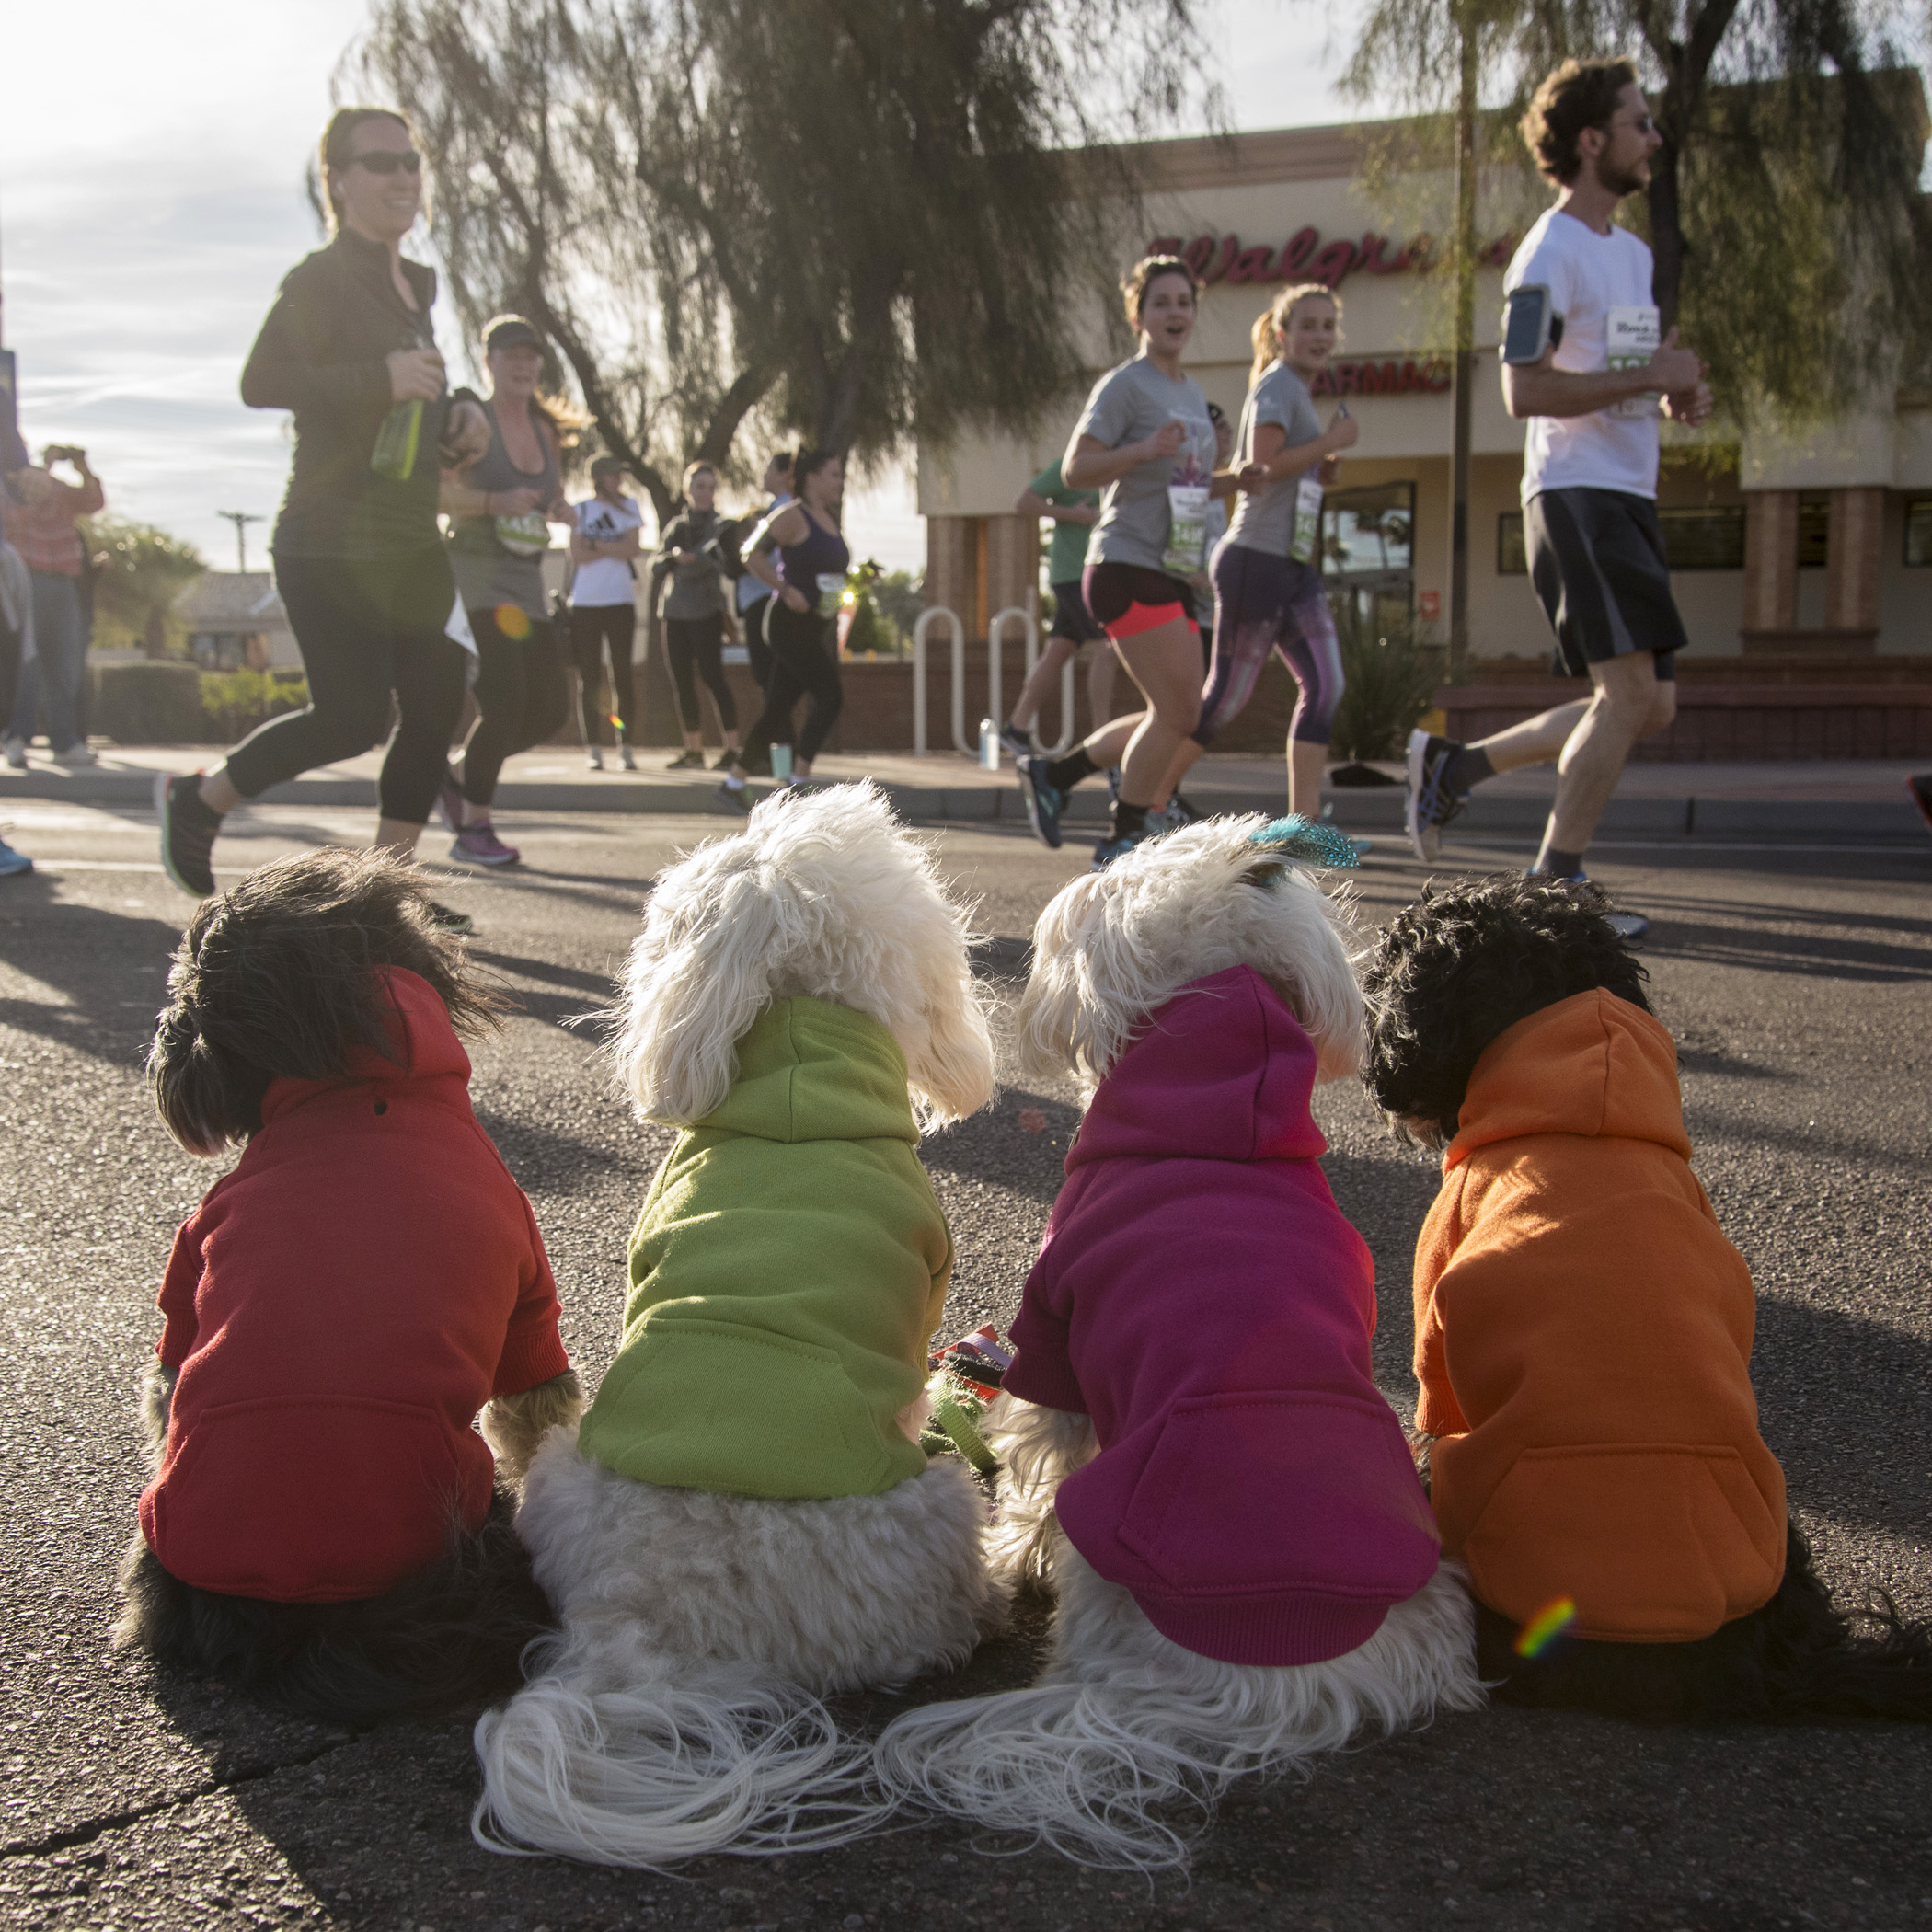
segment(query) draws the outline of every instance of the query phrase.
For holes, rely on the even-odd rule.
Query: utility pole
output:
[[[1476,370],[1474,327],[1477,177],[1478,0],[1447,0],[1460,35],[1460,76],[1455,124],[1456,155],[1455,262],[1456,278],[1452,490],[1450,631],[1447,673],[1452,683],[1462,678],[1468,652],[1468,514],[1472,397]]]
[[[216,515],[235,524],[237,543],[237,571],[243,573],[247,571],[245,527],[247,523],[266,520],[259,514],[236,512],[217,512]]]

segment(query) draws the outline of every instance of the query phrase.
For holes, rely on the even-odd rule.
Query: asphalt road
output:
[[[707,1860],[673,1880],[486,1856],[469,1841],[469,1717],[354,1737],[275,1718],[214,1688],[109,1653],[113,1573],[140,1485],[129,1389],[158,1328],[151,1305],[172,1230],[215,1176],[167,1140],[144,1098],[138,1069],[185,905],[158,873],[146,814],[36,805],[18,809],[12,841],[43,862],[36,876],[0,881],[0,1173],[9,1266],[0,1282],[7,1390],[0,1429],[0,1926],[507,1927],[958,1928],[1541,1926],[1730,1932],[1771,1926],[1905,1926],[1932,1921],[1932,1748],[1923,1732],[1878,1726],[1668,1732],[1575,1717],[1493,1710],[1332,1760],[1305,1783],[1248,1783],[1225,1809],[1187,1880],[1144,1884],[1083,1871],[1045,1852],[998,1858],[956,1825],[925,1824],[841,1853],[775,1862]],[[1680,1038],[1697,1167],[1762,1294],[1756,1372],[1765,1427],[1826,1575],[1846,1593],[1875,1583],[1932,1615],[1928,1136],[1932,1136],[1932,849],[1673,843],[1599,849],[1595,875],[1656,922],[1647,951],[1660,1015]],[[518,994],[522,1014],[477,1052],[476,1106],[535,1204],[562,1289],[570,1352],[594,1381],[617,1339],[625,1236],[665,1136],[639,1129],[610,1100],[591,1039],[561,1024],[604,1001],[652,870],[719,821],[556,817],[514,828],[529,861],[519,876],[453,880],[444,895],[477,917],[476,950]],[[1069,1092],[1004,1089],[990,1111],[927,1144],[926,1157],[960,1242],[950,1329],[1011,1317],[1075,1118]],[[1388,1140],[1352,1086],[1320,1097],[1336,1196],[1373,1247],[1384,1291],[1377,1374],[1407,1397],[1410,1247],[1435,1183],[1429,1163]],[[1087,855],[1047,853],[1010,829],[938,832],[946,866],[980,899],[985,967],[1011,992],[1034,914]],[[320,840],[366,837],[364,814],[269,811],[220,851],[236,868]],[[1023,1682],[1038,1661],[1041,1619],[1030,1612],[960,1675],[918,1697]],[[1420,870],[1383,845],[1363,868],[1362,897],[1378,916],[1414,894]],[[1477,870],[1522,858],[1494,846],[1450,853]]]

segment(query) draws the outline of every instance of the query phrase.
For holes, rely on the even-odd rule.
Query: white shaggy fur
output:
[[[946,1458],[880,1496],[775,1502],[637,1482],[580,1456],[574,1429],[552,1432],[532,1460],[516,1524],[562,1627],[531,1650],[527,1686],[475,1731],[485,1786],[471,1827],[485,1847],[656,1869],[701,1854],[757,1855],[830,1846],[879,1828],[891,1816],[863,1746],[845,1740],[821,1697],[958,1664],[1004,1614],[1008,1593],[987,1570],[987,1509],[964,1465]],[[992,1096],[991,1036],[966,952],[966,914],[948,899],[930,859],[869,785],[761,803],[740,835],[701,848],[661,877],[630,960],[614,1052],[640,1116],[679,1125],[704,1118],[724,1099],[733,1075],[733,1045],[771,999],[807,995],[852,1007],[885,1024],[904,1052],[914,1108],[928,1127],[970,1114]]]
[[[1392,1609],[1374,1637],[1351,1653],[1322,1663],[1291,1667],[1239,1666],[1200,1656],[1171,1642],[1152,1626],[1126,1589],[1099,1578],[1066,1538],[1050,1512],[1051,1490],[1094,1452],[1089,1420],[1003,1399],[989,1418],[989,1440],[1019,1483],[1014,1509],[995,1547],[1010,1565],[1016,1550],[1044,1553],[1039,1573],[1058,1596],[1052,1661],[1037,1686],[977,1701],[927,1706],[901,1715],[878,1740],[873,1760],[887,1790],[995,1830],[1025,1834],[1085,1864],[1147,1870],[1186,1864],[1190,1835],[1159,1812],[1188,1805],[1205,1814],[1228,1782],[1248,1772],[1295,1770],[1365,1734],[1392,1734],[1426,1721],[1437,1708],[1478,1709],[1485,1696],[1475,1669],[1474,1612],[1459,1566],[1443,1563],[1418,1594]]]
[[[631,951],[615,1048],[622,1083],[643,1118],[682,1127],[703,1118],[723,1101],[733,1075],[733,1046],[772,999],[806,995],[854,1008],[886,1026],[905,1053],[915,1110],[928,1128],[966,1117],[992,1098],[994,1057],[986,1014],[970,972],[967,912],[948,898],[929,852],[896,822],[882,793],[867,781],[796,798],[776,793],[754,809],[742,834],[703,846],[659,878]]]
[[[1320,1079],[1340,1078],[1358,1070],[1363,1052],[1363,1004],[1350,957],[1357,934],[1347,892],[1326,892],[1311,872],[1254,845],[1251,837],[1269,822],[1258,815],[1202,821],[1135,848],[1102,871],[1081,876],[1051,900],[1035,925],[1033,969],[1019,1008],[1021,1059],[1026,1071],[1041,1078],[1071,1073],[1089,1097],[1152,1013],[1190,982],[1241,965],[1250,966],[1282,996],[1317,1047]]]
[[[1098,1451],[1091,1420],[1002,1398],[987,1417],[987,1439],[1001,1458],[1001,1520],[991,1545],[995,1573],[1014,1585],[1040,1580],[1058,1593],[1052,1662],[1038,1686],[974,1703],[930,1706],[899,1717],[877,1742],[874,1764],[887,1790],[990,1827],[1030,1834],[1087,1863],[1144,1869],[1186,1863],[1189,1837],[1161,1812],[1189,1802],[1204,1811],[1229,1781],[1245,1771],[1293,1769],[1365,1733],[1396,1731],[1426,1720],[1436,1708],[1478,1708],[1472,1606],[1455,1566],[1443,1565],[1416,1595],[1392,1609],[1374,1637],[1345,1657],[1294,1668],[1235,1665],[1193,1654],[1158,1633],[1126,1590],[1100,1578],[1064,1536],[1052,1510],[1059,1483]],[[1363,1006],[1350,956],[1355,931],[1348,902],[1325,891],[1312,872],[1251,842],[1266,822],[1257,816],[1200,822],[1150,843],[1062,890],[1036,922],[1034,968],[1019,1008],[1022,1058],[1036,1075],[1072,1074],[1088,1098],[1154,1012],[1190,982],[1241,965],[1251,967],[1282,995],[1312,1039],[1322,1080],[1354,1072],[1362,1058]]]

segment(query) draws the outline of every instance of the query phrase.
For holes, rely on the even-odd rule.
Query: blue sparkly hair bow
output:
[[[1337,869],[1356,868],[1361,862],[1352,839],[1328,823],[1310,821],[1296,814],[1275,820],[1250,835],[1250,844],[1302,864]]]

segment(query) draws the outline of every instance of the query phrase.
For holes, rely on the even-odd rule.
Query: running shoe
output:
[[[446,770],[436,797],[436,808],[452,834],[460,834],[464,829],[465,799],[453,776]]]
[[[475,922],[471,916],[439,902],[429,901],[428,908],[431,921],[438,928],[458,936],[468,936],[475,932]]]
[[[1121,766],[1115,765],[1105,768],[1105,777],[1110,803],[1118,802],[1122,780]]]
[[[517,864],[521,858],[520,850],[500,841],[489,821],[466,825],[459,831],[450,849],[451,858],[494,868]]]
[[[717,787],[713,797],[729,810],[741,814],[750,814],[753,802],[749,787],[742,783],[734,787],[727,782]]]
[[[686,749],[676,757],[666,763],[665,769],[672,771],[704,768],[705,762],[702,751]]]
[[[198,898],[207,897],[215,891],[211,861],[213,843],[222,820],[200,798],[201,773],[172,776],[165,772],[155,775],[155,801],[160,822],[161,860],[167,876],[180,891]]]
[[[1180,826],[1200,822],[1204,814],[1181,794],[1177,790],[1170,798],[1168,811],[1170,825],[1177,830]]]
[[[774,776],[768,749],[749,755],[741,751],[738,761],[740,770],[748,777],[769,777]]]
[[[593,745],[588,748],[586,755],[586,768],[592,771],[602,772],[604,768],[601,748]]]
[[[716,773],[723,773],[734,769],[739,763],[738,753],[727,749],[710,768]]]
[[[627,742],[620,742],[617,749],[619,765],[622,770],[634,773],[638,769],[631,747]]]
[[[1642,940],[1648,934],[1650,923],[1645,915],[1622,912],[1611,912],[1604,914],[1607,924],[1622,937],[1629,941]],[[1580,871],[1571,875],[1562,875],[1564,883],[1585,884],[1590,882],[1586,872]],[[1553,874],[1537,874],[1533,868],[1525,871],[1525,877],[1558,877]]]
[[[1032,754],[1033,748],[1029,733],[1008,721],[1000,726],[998,732],[999,742],[1017,760]]]
[[[17,736],[11,736],[5,739],[0,750],[4,750],[5,761],[7,766],[18,770],[27,769],[26,742]]]
[[[1029,753],[1018,759],[1018,776],[1030,826],[1036,836],[1051,849],[1059,849],[1062,844],[1061,815],[1066,804],[1066,796],[1047,778],[1050,761],[1042,755]]]
[[[52,763],[60,766],[72,769],[97,766],[99,762],[98,756],[82,741],[78,740],[63,750],[52,753]]]
[[[1094,848],[1091,868],[1094,872],[1103,871],[1113,862],[1160,834],[1160,830],[1150,817],[1144,828],[1139,832],[1102,840]]]
[[[1465,746],[1418,728],[1409,734],[1407,749],[1407,792],[1404,823],[1412,851],[1423,863],[1433,863],[1439,856],[1442,832],[1461,811],[1466,800],[1452,794],[1445,782],[1448,767]]]
[[[0,838],[0,877],[22,875],[32,872],[34,868],[32,859],[11,846],[4,838]]]
[[[1928,828],[1932,831],[1932,774],[1919,774],[1906,779],[1907,788]]]

